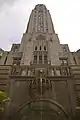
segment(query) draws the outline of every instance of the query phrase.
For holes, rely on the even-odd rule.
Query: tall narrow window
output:
[[[37,61],[37,55],[35,55],[34,58],[34,62],[36,65]]]
[[[44,46],[44,50],[46,50],[46,46]]]
[[[37,46],[35,46],[35,50],[37,50]]]
[[[45,55],[44,58],[44,60],[47,60],[47,55]]]
[[[41,47],[40,45],[40,49],[41,51]]]
[[[40,55],[39,58],[39,60],[42,60],[42,55]]]
[[[4,62],[4,66],[5,65],[7,61],[7,57],[6,57]]]
[[[37,56],[35,54],[34,59],[36,62],[37,60]]]
[[[39,63],[42,63],[42,55],[40,55],[39,58]]]
[[[44,58],[44,63],[48,63],[47,59],[47,55],[45,55]]]
[[[77,64],[76,61],[75,57],[73,56],[74,63]]]

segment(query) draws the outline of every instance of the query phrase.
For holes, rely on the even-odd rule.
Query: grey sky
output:
[[[61,43],[65,44],[69,44],[71,51],[75,51],[80,48],[80,0],[45,0],[0,0],[0,47],[4,49],[5,50],[10,50],[11,44],[14,43],[20,43],[22,35],[26,31],[28,19],[32,9],[34,8],[36,4],[40,4],[41,3],[46,5],[47,9],[49,9],[49,10],[51,14],[54,26],[56,33],[58,33],[59,37]]]

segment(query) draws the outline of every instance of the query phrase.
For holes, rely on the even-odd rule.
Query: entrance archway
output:
[[[17,112],[15,117],[14,120],[69,120],[69,116],[68,115],[64,109],[63,106],[62,106],[58,103],[52,100],[48,99],[38,99],[36,100],[32,100],[27,102],[23,105],[21,106]]]

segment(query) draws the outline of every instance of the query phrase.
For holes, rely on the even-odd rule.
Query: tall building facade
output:
[[[15,120],[67,120],[71,120],[75,117],[77,109],[79,112],[80,100],[80,50],[71,53],[67,44],[60,44],[60,42],[58,36],[55,32],[53,23],[49,11],[46,7],[46,6],[42,4],[39,4],[35,6],[35,7],[32,11],[29,20],[26,31],[23,35],[22,37],[21,44],[13,44],[11,49],[12,50],[7,52],[7,51],[0,50],[0,82],[0,90],[2,90],[6,91],[11,100],[7,103],[5,109],[5,113],[6,119]]]

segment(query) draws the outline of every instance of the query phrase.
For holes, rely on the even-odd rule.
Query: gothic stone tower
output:
[[[41,4],[39,4],[35,6],[35,7],[32,11],[29,20],[26,32],[23,35],[22,39],[21,44],[13,44],[10,52],[3,52],[3,55],[1,56],[0,63],[0,72],[3,71],[3,79],[5,83],[5,85],[1,85],[1,88],[7,91],[9,96],[11,100],[6,107],[7,115],[10,119],[17,120],[66,120],[70,120],[75,116],[76,106],[76,95],[75,80],[74,75],[75,77],[75,72],[72,72],[72,70],[76,71],[74,66],[76,66],[76,70],[80,68],[80,67],[77,66],[80,65],[80,53],[78,50],[77,53],[72,53],[70,52],[67,44],[61,45],[58,36],[55,32],[54,28],[50,14],[45,5]],[[78,73],[79,75],[79,70]]]

